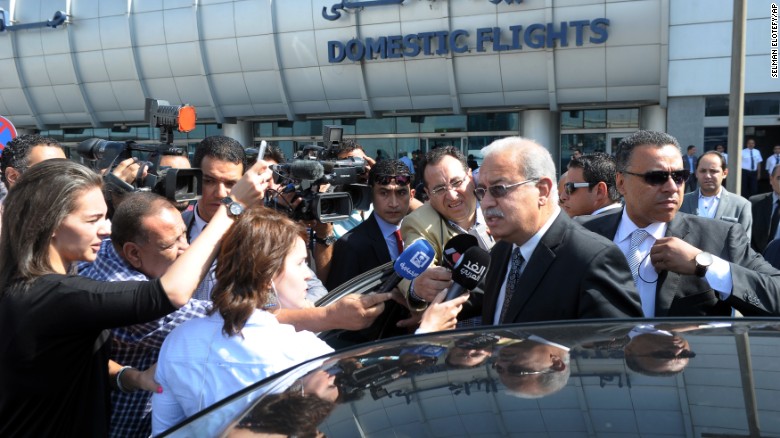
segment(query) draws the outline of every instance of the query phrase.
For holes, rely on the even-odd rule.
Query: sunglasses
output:
[[[407,185],[411,183],[411,175],[388,175],[380,174],[375,176],[374,183],[381,185],[386,185],[390,184],[394,182],[398,185]]]
[[[696,358],[696,353],[692,351],[688,350],[683,350],[677,354],[671,350],[659,350],[643,355],[635,355],[641,357],[649,357],[659,359],[665,359],[688,358]]]
[[[579,188],[591,187],[591,184],[586,182],[575,183],[573,182],[568,182],[564,184],[564,189],[566,194],[570,196],[571,195]]]
[[[624,169],[623,173],[635,176],[643,177],[648,184],[655,186],[663,185],[671,178],[676,185],[681,185],[690,177],[691,173],[689,170],[678,170],[669,172],[667,171],[650,171],[643,174],[626,171]]]
[[[551,368],[540,370],[531,370],[522,366],[512,364],[505,366],[499,363],[493,363],[491,368],[495,369],[498,374],[502,374],[506,373],[512,376],[538,375],[543,374],[549,374],[557,371]]]
[[[482,200],[486,193],[490,193],[493,198],[500,198],[504,197],[508,194],[509,190],[523,185],[531,182],[535,182],[539,180],[539,177],[530,179],[507,185],[495,185],[488,187],[480,187],[475,189],[474,193],[478,201]]]

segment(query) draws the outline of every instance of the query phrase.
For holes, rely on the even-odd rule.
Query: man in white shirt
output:
[[[760,177],[760,164],[763,160],[760,152],[755,147],[755,139],[747,139],[746,146],[742,151],[742,161],[741,165],[742,169],[742,196],[748,198],[758,192],[758,180]]]
[[[666,132],[638,131],[621,140],[616,154],[617,174],[616,183],[625,200],[625,209],[615,214],[602,215],[584,223],[584,227],[614,240],[626,256],[641,298],[645,317],[686,316],[730,316],[733,308],[746,315],[780,315],[780,273],[751,249],[743,225],[707,219],[688,214],[677,214],[683,198],[684,182],[689,175],[683,167],[678,141]]]
[[[773,154],[768,157],[766,161],[765,170],[767,171],[767,175],[771,174],[774,167],[780,164],[780,145],[775,145],[773,149]]]

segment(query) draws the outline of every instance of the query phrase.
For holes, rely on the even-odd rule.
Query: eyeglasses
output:
[[[650,171],[643,174],[626,171],[624,169],[623,173],[635,176],[643,177],[648,184],[655,186],[664,185],[670,177],[676,185],[681,185],[690,177],[691,173],[689,170],[678,170],[669,172],[667,171]]]
[[[433,196],[439,196],[448,191],[457,189],[465,182],[465,178],[463,179],[457,179],[452,181],[448,184],[438,186],[430,189],[430,194]]]
[[[485,195],[488,191],[493,198],[500,198],[505,197],[508,193],[510,189],[532,182],[535,182],[539,180],[539,177],[530,179],[507,185],[494,185],[486,188],[482,187],[477,188],[473,191],[477,199],[477,200],[481,201]]]
[[[501,364],[496,362],[492,364],[492,366],[498,374],[502,374],[506,373],[512,376],[538,375],[543,374],[548,374],[556,372],[556,370],[549,368],[542,370],[537,371],[533,370],[517,365],[511,364],[505,367]]]
[[[591,187],[591,184],[587,182],[581,182],[577,183],[573,182],[568,182],[564,184],[564,189],[566,194],[570,196],[571,195],[579,188]]]
[[[640,357],[649,357],[659,359],[666,359],[689,358],[696,358],[696,353],[692,351],[688,350],[683,350],[677,353],[673,350],[659,350],[647,354],[641,355],[634,355]]]
[[[477,358],[484,357],[488,355],[488,352],[487,352],[483,350],[475,350],[477,351],[472,351],[456,352],[452,353],[453,358],[454,357],[461,358]]]
[[[390,184],[394,182],[398,185],[406,185],[410,184],[411,180],[411,175],[393,175],[377,174],[374,180],[375,184],[384,185]]]

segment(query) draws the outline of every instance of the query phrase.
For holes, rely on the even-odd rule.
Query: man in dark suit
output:
[[[360,274],[395,259],[403,250],[403,240],[400,234],[401,221],[408,212],[412,191],[411,186],[412,176],[405,164],[399,160],[382,160],[370,169],[369,180],[372,193],[373,212],[365,221],[348,232],[335,243],[330,272],[326,282],[327,289],[332,289]]]
[[[780,209],[776,219],[774,219],[776,206],[779,210],[778,202],[780,202],[780,166],[776,166],[771,170],[770,183],[772,188],[771,192],[755,195],[749,198],[754,222],[751,237],[751,245],[756,252],[763,253],[768,243],[777,238],[778,221],[780,218]]]
[[[691,173],[685,185],[685,193],[694,191],[697,187],[697,181],[695,175],[696,164],[698,159],[696,155],[697,150],[695,145],[689,145],[687,149],[687,153],[683,158],[683,168]]]
[[[622,212],[592,218],[584,226],[613,240],[627,256],[640,295],[645,316],[727,316],[732,314],[732,307],[745,315],[777,315],[780,307],[780,273],[750,248],[743,225],[712,220],[678,212],[683,197],[684,185],[689,173],[684,170],[677,140],[668,134],[649,131],[638,131],[620,141],[616,156],[617,170],[616,184],[626,202]]]
[[[617,247],[606,239],[586,231],[563,213],[557,203],[554,163],[546,149],[532,141],[518,137],[509,137],[494,142],[483,150],[484,159],[478,187],[475,191],[491,234],[499,241],[491,250],[491,264],[487,274],[482,313],[483,323],[489,324],[586,318],[642,316],[638,299],[625,259]]]
[[[728,170],[726,162],[722,155],[716,151],[708,151],[701,155],[697,161],[696,172],[695,176],[697,180],[699,189],[685,194],[683,202],[679,211],[704,217],[731,222],[737,222],[743,225],[747,235],[751,235],[753,219],[750,202],[744,198],[729,191],[721,184],[728,174]]]

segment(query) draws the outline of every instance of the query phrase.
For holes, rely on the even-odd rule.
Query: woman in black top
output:
[[[185,251],[161,278],[147,282],[98,282],[70,274],[78,261],[94,261],[102,239],[108,236],[110,228],[105,218],[106,206],[101,192],[102,178],[87,168],[69,160],[55,159],[42,162],[27,170],[5,200],[0,239],[0,407],[0,436],[106,436],[108,431],[108,333],[106,329],[140,323],[162,317],[186,303],[211,264],[220,238],[233,222],[223,205],[194,244]],[[244,205],[260,203],[270,174],[261,160],[231,190],[232,199]]]

